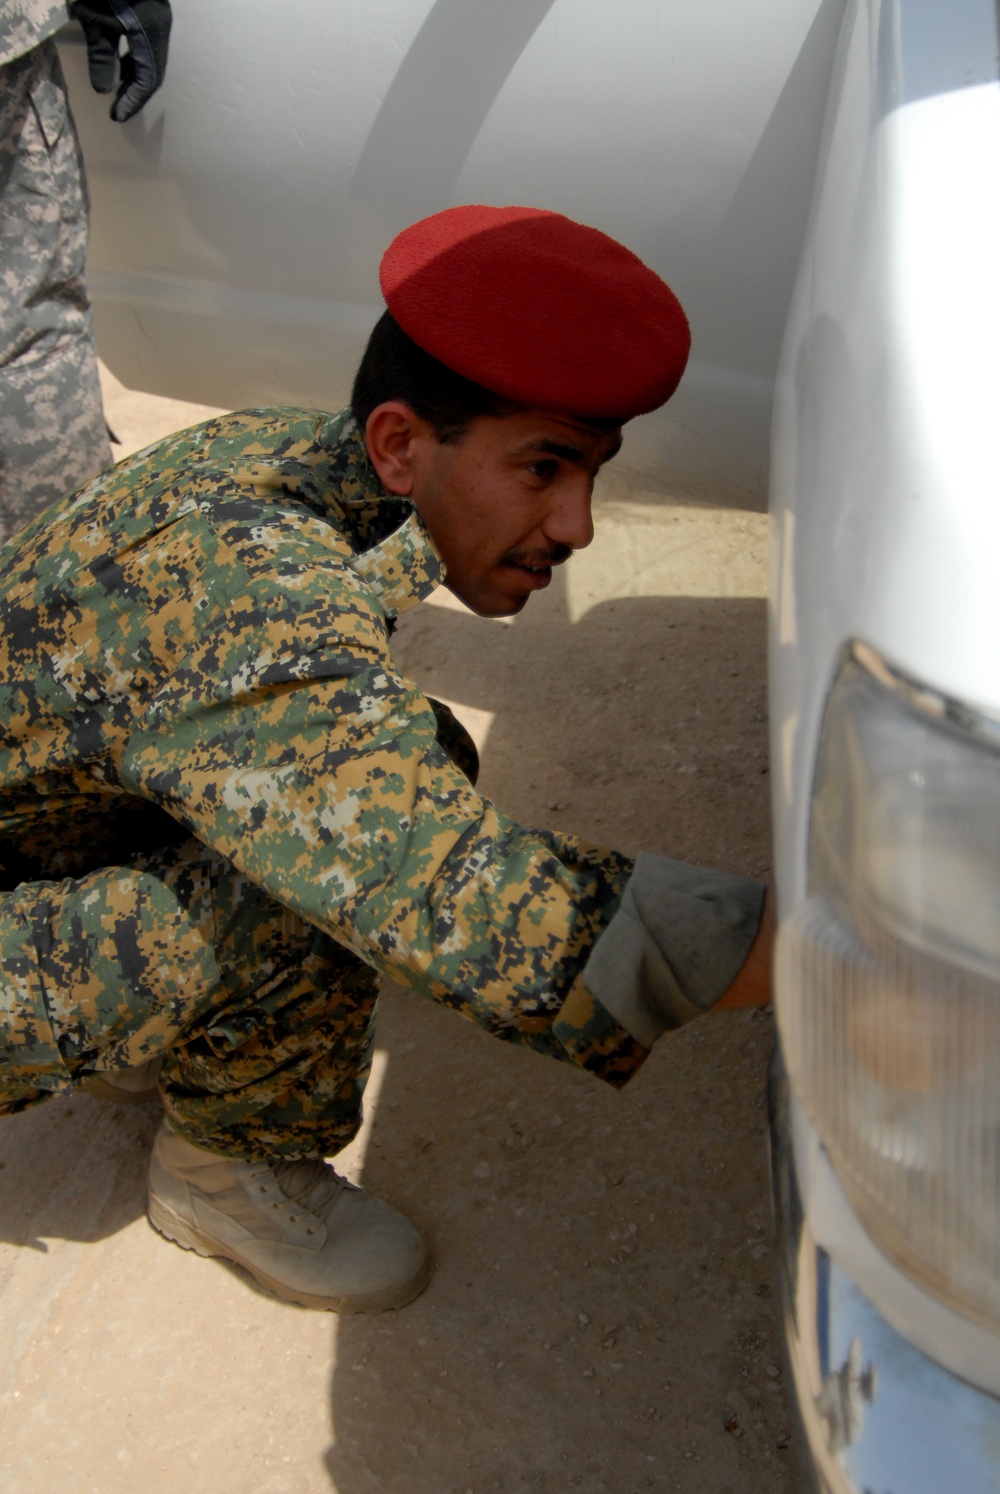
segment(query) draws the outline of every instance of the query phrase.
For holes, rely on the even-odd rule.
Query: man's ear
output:
[[[377,406],[367,418],[364,435],[369,457],[386,492],[398,496],[411,496],[414,488],[415,468],[427,440],[433,437],[433,429],[404,401],[388,401]]]

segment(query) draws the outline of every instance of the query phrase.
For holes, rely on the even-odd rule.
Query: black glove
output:
[[[91,85],[97,93],[109,93],[115,87],[117,70],[120,62],[120,84],[109,114],[113,121],[125,122],[136,114],[162,84],[166,68],[171,17],[169,0],[92,0],[70,0],[69,11],[82,27],[85,35]],[[119,44],[122,37],[126,39],[128,51],[119,58]]]

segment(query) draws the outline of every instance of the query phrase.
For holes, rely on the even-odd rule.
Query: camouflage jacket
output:
[[[66,5],[55,0],[2,0],[0,7],[0,66],[25,54],[54,33],[67,21]]]
[[[614,1083],[624,1082],[648,1051],[587,991],[581,971],[592,946],[617,909],[631,868],[624,858],[566,835],[523,829],[478,795],[437,742],[435,711],[416,687],[396,674],[389,653],[389,619],[430,592],[443,578],[442,562],[409,501],[384,495],[350,415],[296,410],[244,412],[210,421],[132,457],[40,515],[0,556],[0,880],[10,888],[20,881],[76,875],[189,832],[222,853],[265,890],[390,977],[455,1007],[496,1033],[578,1061]]]

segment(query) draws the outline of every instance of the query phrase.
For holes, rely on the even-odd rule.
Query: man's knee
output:
[[[307,1148],[312,1131],[328,1142],[355,1127],[370,1049],[378,976],[324,933],[266,895],[227,859],[192,838],[73,880],[26,883],[0,900],[0,936],[6,1011],[0,1036],[0,1108],[17,1109],[46,1091],[65,1088],[93,1068],[136,1066],[159,1054],[167,1055],[160,1084],[167,1104],[220,1140],[232,1132],[244,1147],[262,1126],[273,1146],[282,1125],[290,1125],[289,1142]]]
[[[6,1069],[20,1063],[49,1075],[48,1087],[59,1088],[98,1059],[124,1065],[139,1064],[172,1044],[203,1015],[270,977],[267,950],[285,946],[286,911],[258,893],[227,860],[191,838],[178,845],[141,855],[127,865],[104,867],[75,879],[25,882],[0,900],[0,939],[5,997]]]

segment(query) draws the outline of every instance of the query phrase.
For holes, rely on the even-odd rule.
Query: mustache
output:
[[[558,544],[548,548],[536,548],[522,547],[513,549],[505,554],[501,563],[506,564],[543,568],[562,564],[572,556],[574,550],[570,546]]]

